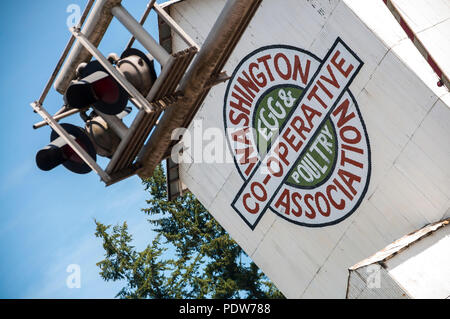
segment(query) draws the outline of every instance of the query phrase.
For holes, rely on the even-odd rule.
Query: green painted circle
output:
[[[306,151],[297,160],[293,166],[293,170],[285,182],[292,186],[300,188],[313,188],[325,182],[330,176],[336,164],[337,152],[338,144],[334,127],[330,119],[327,119],[314,136]],[[270,148],[271,143],[277,138],[278,128],[283,126],[292,111],[296,108],[298,100],[303,92],[302,88],[291,85],[276,86],[270,90],[259,100],[255,110],[253,125],[258,151],[262,158]]]

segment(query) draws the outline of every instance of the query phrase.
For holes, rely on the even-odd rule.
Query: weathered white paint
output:
[[[377,264],[373,264],[355,270],[350,273],[349,277],[347,298],[350,299],[407,299],[411,298],[395,280],[391,277],[386,269]]]
[[[389,274],[412,298],[448,298],[450,295],[450,226],[437,231],[431,235],[419,241],[403,252],[388,260],[386,264]]]
[[[307,228],[290,223],[270,212],[266,212],[253,232],[230,206],[243,182],[233,163],[225,164],[190,163],[181,165],[180,174],[183,181],[211,213],[288,298],[345,297],[349,267],[400,237],[448,214],[450,203],[450,96],[445,89],[436,87],[436,76],[411,43],[383,3],[378,0],[361,1],[357,0],[333,1],[264,0],[261,6],[225,68],[230,75],[245,56],[259,47],[275,44],[286,44],[306,49],[322,59],[338,36],[366,63],[350,87],[357,101],[367,128],[372,154],[372,173],[368,191],[358,210],[351,216],[338,224],[323,228]],[[203,42],[226,0],[187,0],[173,4],[170,9],[171,16],[199,45]],[[223,107],[226,84],[221,84],[212,89],[195,119],[203,122],[193,123],[189,129],[193,133],[195,125],[223,128]],[[174,36],[174,52],[184,44]],[[223,152],[230,152],[225,144]]]
[[[431,224],[417,231],[407,235],[397,240],[368,258],[351,267],[350,266],[347,292],[347,298],[353,299],[372,298],[438,298],[442,299],[450,297],[450,239],[449,219],[440,222]]]
[[[448,49],[450,46],[450,20],[448,14],[450,10],[450,2],[446,0],[396,0],[395,2],[407,22],[425,46],[430,54],[438,61],[440,66],[446,74],[450,74],[450,61],[448,58]]]

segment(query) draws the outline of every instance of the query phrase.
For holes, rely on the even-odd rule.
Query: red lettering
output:
[[[271,55],[270,54],[259,58],[256,60],[260,63],[263,63],[271,81],[274,81],[274,78],[267,61],[271,59]]]
[[[361,140],[361,134],[359,131],[359,130],[352,126],[345,126],[347,127],[343,127],[340,131],[340,135],[343,141],[349,144],[356,144],[360,142]],[[355,135],[356,136],[352,139],[347,136],[346,137],[344,133],[348,131],[352,131]]]
[[[305,212],[305,216],[311,219],[314,219],[316,215],[315,211],[309,202],[309,200],[313,200],[314,199],[312,195],[311,194],[307,194],[304,196],[304,200],[307,207],[309,208],[310,212]]]
[[[253,98],[243,91],[239,86],[235,85],[233,88],[233,90],[234,90],[241,94],[246,100],[244,100],[244,101],[248,102],[244,104],[246,104],[251,107],[251,106],[253,102]],[[232,97],[235,97],[239,101],[239,99],[243,99],[242,100],[244,99],[238,95],[234,92],[232,93]]]
[[[317,85],[325,92],[330,99],[332,99],[334,95],[327,89],[323,83],[319,80],[318,82],[317,80]],[[326,108],[328,107],[323,107]]]
[[[292,214],[297,217],[301,217],[302,213],[302,209],[300,204],[301,198],[302,198],[300,194],[296,192],[295,191],[292,195],[292,199],[294,203],[297,208],[297,210],[292,210]]]
[[[346,99],[333,111],[332,115],[336,117],[339,113],[340,115],[340,116],[337,124],[339,129],[340,128],[350,120],[355,117],[355,115],[353,111],[351,114],[347,115],[348,109],[350,104],[348,99]]]
[[[257,203],[256,202],[254,208],[250,208],[247,203],[247,200],[252,197],[251,196],[250,194],[246,193],[243,197],[243,203],[244,207],[249,213],[254,214],[258,213],[259,209],[259,204]]]
[[[283,53],[279,53],[275,56],[274,60],[275,68],[280,77],[285,80],[289,80],[291,78],[292,68],[288,59]],[[285,62],[287,70],[287,73],[285,74],[280,70],[279,63],[280,58],[282,58]]]
[[[353,184],[355,181],[359,183],[361,180],[361,178],[360,177],[342,169],[339,169],[338,174],[338,175],[344,182],[348,188],[349,188],[353,195],[355,195],[357,192],[355,188],[354,190]]]
[[[250,188],[253,196],[259,201],[265,201],[267,198],[267,192],[264,187],[263,185],[258,182],[253,182]],[[256,192],[257,188],[258,189],[263,193],[259,195]]]
[[[334,200],[331,194],[331,191],[333,191],[337,192],[337,187],[332,184],[331,184],[327,186],[326,190],[327,196],[329,199],[331,203],[336,209],[341,210],[345,208],[345,202],[342,198],[339,204]]]
[[[336,178],[332,181],[338,186],[338,187],[347,197],[348,198],[351,200],[353,199],[353,197],[343,186]]]
[[[304,104],[302,104],[301,108],[308,122],[310,128],[314,127],[312,121],[315,116],[319,116],[319,118],[322,114],[322,113]]]
[[[354,147],[346,144],[342,144],[342,149],[343,149],[355,152],[355,153],[364,154],[364,150],[360,148]]]
[[[325,217],[327,217],[330,215],[331,209],[330,205],[327,199],[323,193],[319,192],[318,191],[315,195],[315,202],[320,214]],[[320,199],[321,198],[322,198],[326,205],[326,211],[323,211],[319,201]]]
[[[250,110],[246,107],[245,106],[251,107],[251,102],[247,100],[240,95],[236,94],[238,93],[233,92],[231,96],[236,99],[236,102],[231,100],[230,101],[230,107],[234,108],[248,115],[250,114]]]
[[[255,77],[254,71],[252,71],[256,68],[258,71],[259,69],[259,65],[256,63],[251,63],[249,66],[249,72],[251,77],[253,81],[261,87],[261,88],[266,86],[267,84],[267,80],[263,73],[262,72],[260,73]]]
[[[345,71],[343,68],[343,66],[346,61],[345,61],[343,57],[338,63],[337,60],[338,56],[339,58],[340,52],[338,49],[331,60],[331,63],[347,78],[354,68],[354,67],[351,63]]]
[[[312,98],[314,98],[321,104],[324,109],[327,109],[328,107],[328,105],[317,95],[318,87],[316,84],[312,89],[308,96],[308,100],[311,101]]]
[[[275,206],[278,210],[281,205],[285,210],[284,214],[289,215],[290,213],[290,194],[289,190],[285,188],[279,197],[275,204]]]
[[[297,116],[292,120],[291,125],[297,133],[298,134],[304,139],[306,138],[303,133],[304,132],[308,133],[312,130],[311,129],[306,127],[302,118],[298,116]]]
[[[303,145],[303,141],[299,140],[298,139],[298,143],[295,144],[296,137],[294,134],[290,134],[292,131],[290,127],[289,126],[283,134],[283,137],[289,145],[293,148],[295,152],[298,152],[302,145]],[[300,118],[300,119],[302,122],[304,121]],[[304,136],[303,139],[305,138]]]
[[[247,93],[253,98],[255,97],[255,93],[258,93],[260,89],[259,88],[252,80],[249,76],[244,70],[242,73],[245,77],[245,79],[241,78],[243,77],[238,77],[237,80],[238,82]]]
[[[233,141],[241,143],[248,145],[252,144],[251,143],[247,135],[249,128],[244,128],[233,132],[232,132],[231,136],[232,134]]]
[[[280,142],[276,147],[274,150],[275,154],[279,157],[286,166],[289,166],[290,162],[288,161],[286,157],[287,157],[289,150],[287,146],[282,142]],[[283,149],[283,152],[281,152],[281,149]]]
[[[311,62],[309,59],[306,62],[306,64],[305,71],[303,71],[302,65],[301,65],[299,56],[296,55],[294,61],[293,80],[296,81],[297,81],[297,76],[299,73],[302,82],[305,86],[306,85],[308,80]]]
[[[330,75],[331,79],[328,78],[323,75],[319,78],[330,84],[339,89],[340,87],[340,86],[334,75],[334,73],[330,65],[327,65],[327,69]]]
[[[268,159],[267,163],[267,167],[270,174],[276,177],[281,177],[283,174],[283,168],[279,160],[276,158],[272,156]],[[278,172],[274,172],[272,168],[272,163],[276,163],[277,166],[278,164]]]
[[[344,154],[346,154],[344,150],[341,150],[341,163],[340,161],[341,166],[345,166],[346,163],[353,165],[362,169],[363,168],[363,164],[359,162],[349,158]]]
[[[241,149],[237,149],[235,150],[237,158],[239,154],[240,155],[244,155],[240,157],[239,163],[242,164],[250,164],[245,170],[244,172],[247,177],[251,172],[258,161],[258,158],[255,156],[250,158],[250,154],[254,153],[253,152],[253,148],[251,147],[246,147],[248,148]]]
[[[229,115],[230,122],[234,125],[238,125],[242,122],[244,122],[240,125],[244,126],[248,126],[249,124],[249,117],[244,113],[240,113],[242,112],[237,113],[232,110],[230,110]],[[233,116],[236,114],[238,114],[237,116]]]

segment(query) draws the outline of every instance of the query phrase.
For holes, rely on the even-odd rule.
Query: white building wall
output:
[[[266,213],[253,232],[230,206],[243,182],[233,163],[216,164],[196,163],[182,164],[180,170],[182,180],[201,202],[288,298],[345,298],[349,267],[398,238],[427,224],[442,219],[450,207],[450,107],[450,96],[444,89],[434,86],[437,80],[432,71],[408,39],[382,2],[377,0],[318,1],[276,0],[264,0],[261,6],[225,68],[230,75],[241,60],[249,53],[263,45],[286,44],[306,49],[322,59],[338,36],[366,63],[349,88],[357,101],[367,128],[372,153],[372,173],[368,190],[361,205],[353,215],[336,225],[320,228],[308,228],[290,223],[270,212]],[[186,0],[171,6],[171,16],[200,44],[204,41],[226,0]],[[217,127],[223,129],[223,104],[226,84],[220,84],[211,90],[195,119],[202,120],[202,128]],[[174,51],[185,45],[174,39]],[[225,144],[224,152],[230,152]],[[196,121],[189,129],[193,131]]]
[[[450,297],[450,228],[448,226],[438,230],[429,236],[420,240],[404,251],[390,259],[386,263],[386,269],[393,280],[403,287],[404,290],[410,297],[424,299],[422,298],[444,299]]]
[[[450,297],[450,228],[447,220],[440,224],[433,224],[415,232],[396,241],[370,257],[351,267],[350,266],[347,292],[347,298],[353,299],[378,298],[399,298],[444,299]]]
[[[389,275],[388,271],[377,264],[372,264],[352,271],[349,277],[347,299],[409,299],[411,298],[395,280]]]

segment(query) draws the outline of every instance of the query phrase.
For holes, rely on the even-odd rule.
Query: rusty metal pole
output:
[[[218,77],[259,6],[262,0],[229,0],[226,4],[189,70],[180,83],[180,90],[183,94],[183,98],[176,104],[167,109],[144,149],[138,156],[138,163],[142,164],[142,168],[137,172],[141,178],[149,178],[153,173],[154,169],[163,159],[172,142],[171,137],[173,130],[182,127],[187,127],[209,91],[208,83]]]

